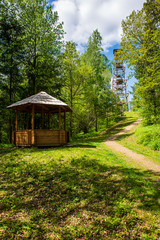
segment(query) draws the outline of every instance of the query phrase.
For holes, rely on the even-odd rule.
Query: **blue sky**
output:
[[[107,57],[111,60],[113,59],[113,49],[119,47],[122,31],[121,26],[121,21],[131,14],[132,10],[140,10],[143,6],[144,0],[53,0],[47,0],[52,6],[53,11],[58,11],[59,18],[60,22],[64,22],[65,40],[67,41],[71,40],[77,43],[79,52],[84,51],[83,47],[87,42],[89,37],[95,29],[98,29],[102,37],[102,46]],[[134,78],[128,81],[129,90],[131,90],[131,86],[134,84],[135,80]],[[126,68],[127,76],[129,71]]]

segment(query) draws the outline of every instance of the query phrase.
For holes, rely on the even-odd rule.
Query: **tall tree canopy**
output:
[[[147,0],[143,7],[141,11],[133,11],[132,14],[123,21],[122,22],[122,27],[123,31],[121,43],[122,49],[120,54],[122,59],[128,62],[133,69],[138,82],[136,91],[136,95],[138,93],[141,99],[141,106],[143,115],[148,123],[155,123],[160,121],[160,66],[159,62],[160,58],[160,0]]]
[[[94,128],[97,132],[99,123],[108,122],[110,115],[110,111],[112,116],[116,117],[118,112],[113,105],[116,105],[117,98],[111,91],[110,87],[111,69],[108,58],[103,54],[102,43],[102,38],[98,30],[94,30],[88,41],[86,52],[81,55],[76,48],[76,44],[71,41],[64,43],[63,38],[63,31],[62,24],[59,22],[57,13],[52,11],[51,6],[48,5],[46,0],[1,0],[0,25],[0,99],[3,103],[0,107],[0,141],[9,141],[9,129],[11,141],[11,133],[15,126],[12,121],[13,115],[6,110],[6,106],[23,98],[27,97],[40,91],[46,91],[56,97],[60,98],[69,104],[73,110],[70,116],[70,122],[66,122],[70,128],[71,133],[77,134],[81,131],[86,132]],[[2,117],[5,116],[5,121]]]
[[[19,19],[20,12],[18,7],[15,1],[9,2],[4,0],[1,2],[0,23],[0,80],[0,98],[3,99],[3,103],[0,108],[1,116],[7,117],[1,119],[5,121],[1,121],[0,128],[0,134],[1,138],[4,132],[4,130],[7,126],[6,123],[9,117],[9,122],[10,142],[11,140],[12,124],[11,117],[11,113],[7,113],[5,108],[8,104],[12,103],[17,96],[17,92],[20,92],[21,88],[22,78],[21,67],[22,69],[22,63],[24,59],[23,38],[24,31]]]
[[[1,4],[1,10],[0,19],[1,23],[0,26],[0,74],[1,88],[8,93],[9,97],[10,104],[13,100],[13,96],[18,89],[19,84],[22,79],[20,76],[20,67],[23,60],[23,56],[24,52],[23,47],[23,40],[22,42],[24,32],[21,24],[19,20],[18,19],[19,15],[19,11],[18,7],[13,0],[11,3],[3,0]]]
[[[24,38],[25,56],[24,72],[25,72],[28,82],[29,90],[29,94],[33,94],[40,91],[42,89],[47,90],[52,87],[54,90],[53,92],[60,87],[59,85],[60,83],[59,78],[56,77],[60,75],[60,65],[59,54],[60,56],[62,42],[61,41],[63,34],[62,24],[58,23],[58,16],[56,12],[53,15],[52,11],[51,6],[48,6],[46,0],[20,0],[21,16],[21,20],[23,24],[25,34]]]
[[[106,69],[109,69],[108,61],[107,57],[102,54],[103,49],[102,46],[102,38],[98,30],[94,30],[92,34],[88,41],[88,44],[87,49],[83,56],[84,61],[87,65],[92,67],[94,74],[90,83],[86,89],[88,98],[90,103],[93,108],[94,114],[94,122],[96,132],[97,130],[97,124],[98,114],[99,108],[100,110],[103,105],[102,101],[102,96],[104,96],[104,91],[105,93],[105,99],[107,99],[107,95],[106,91],[108,83],[107,78],[103,77],[106,75],[104,73]]]
[[[2,114],[8,118],[8,115],[5,109],[7,105],[20,99],[43,90],[55,95],[60,94],[60,90],[62,85],[61,52],[63,33],[62,25],[58,21],[58,16],[56,12],[53,14],[51,7],[48,5],[46,0],[2,0],[0,4],[1,9],[0,14],[0,91],[0,98],[3,99],[3,105],[0,110]],[[6,120],[0,128],[7,128]],[[10,117],[10,133],[12,128],[11,117]]]

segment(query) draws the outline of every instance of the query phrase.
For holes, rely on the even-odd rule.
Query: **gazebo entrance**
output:
[[[16,115],[15,130],[12,134],[12,142],[17,146],[24,146],[28,147],[33,146],[59,146],[69,142],[69,133],[66,129],[66,112],[72,112],[71,108],[61,101],[56,99],[44,92],[41,92],[37,94],[18,102],[13,104],[7,107],[16,110]],[[26,113],[26,130],[18,130],[18,117],[20,112]],[[50,118],[53,113],[58,114],[59,124],[58,122],[59,128],[56,130],[50,130]],[[37,113],[41,114],[41,129],[35,129],[35,114]],[[44,129],[44,114],[48,114],[48,129]],[[31,116],[31,129],[29,129],[29,113]],[[62,124],[61,113],[63,113],[64,119],[63,123],[65,124],[62,128]]]

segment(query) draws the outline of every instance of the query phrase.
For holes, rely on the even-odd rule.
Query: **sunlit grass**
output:
[[[153,172],[141,170],[116,155],[106,148],[104,141],[110,135],[117,132],[126,125],[134,121],[132,117],[128,117],[116,127],[93,136],[72,142],[70,146],[57,148],[15,148],[1,147],[0,158],[1,169],[0,180],[1,183],[0,194],[1,201],[0,206],[1,211],[0,216],[0,239],[108,239],[160,239],[160,222],[159,175]]]
[[[159,138],[156,137],[155,140],[153,136],[153,140],[152,137],[155,133],[156,136],[159,134],[159,131],[156,126],[145,127],[141,124],[137,127],[136,127],[129,132],[128,132],[123,135],[118,137],[117,141],[119,141],[119,143],[132,150],[140,154],[142,154],[146,156],[146,157],[150,159],[154,162],[160,164],[160,151],[156,151],[150,148],[152,147],[149,146],[153,146],[157,141],[159,145]],[[143,145],[145,144],[140,143],[139,138],[145,139],[146,134],[148,134],[150,139],[149,141],[146,137],[147,144]]]
[[[135,133],[137,142],[138,143],[142,144],[142,145],[150,147],[151,149],[160,151],[160,124],[154,124],[156,125],[146,126],[141,126],[138,128],[137,128]]]

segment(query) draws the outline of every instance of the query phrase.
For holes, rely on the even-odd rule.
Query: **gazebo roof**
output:
[[[72,109],[65,103],[53,97],[45,92],[42,91],[37,94],[31,96],[15,103],[8,106],[7,108],[14,109],[16,109],[23,112],[30,112],[32,111],[32,107],[33,103],[35,107],[35,112],[41,112],[42,107],[45,113],[46,112],[57,112],[59,111],[59,107],[61,107],[61,111],[63,112],[64,111],[72,112]]]

